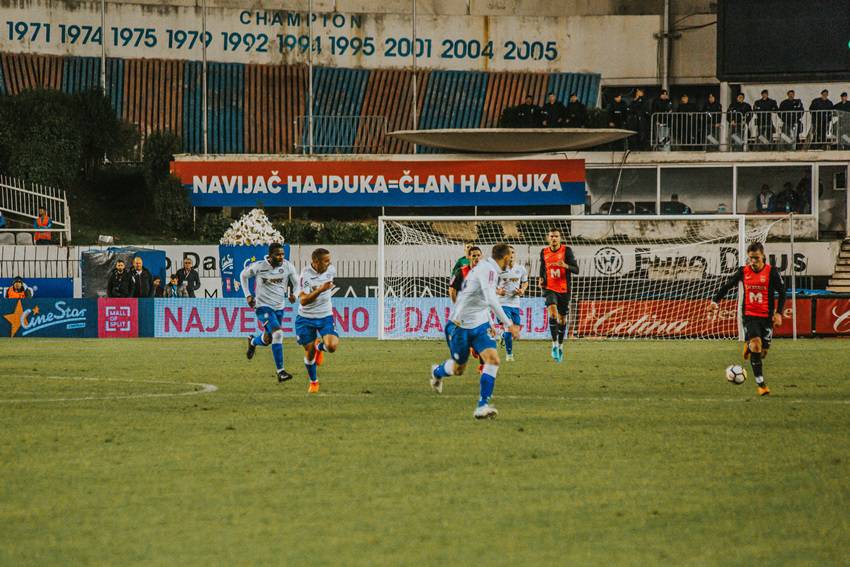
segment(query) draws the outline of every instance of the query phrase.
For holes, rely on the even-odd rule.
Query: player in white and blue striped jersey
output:
[[[506,270],[510,256],[510,247],[506,244],[498,244],[493,247],[491,257],[481,262],[468,273],[444,331],[452,358],[431,367],[431,386],[438,393],[442,392],[443,380],[449,376],[463,375],[470,353],[470,346],[479,353],[483,366],[480,381],[480,394],[477,407],[473,415],[476,419],[495,418],[498,412],[489,402],[493,392],[500,362],[496,344],[490,333],[490,310],[507,327],[513,338],[519,338],[520,327],[511,320],[502,308],[496,291],[500,274]]]
[[[280,243],[271,243],[268,249],[268,254],[266,258],[248,265],[240,274],[241,285],[249,306],[255,309],[257,317],[264,328],[264,332],[250,337],[246,355],[248,359],[253,358],[257,346],[271,346],[279,383],[289,380],[293,377],[285,370],[283,346],[284,334],[281,325],[286,300],[293,304],[299,291],[297,273],[294,265],[284,258],[284,249]],[[252,295],[249,284],[251,279],[255,279],[255,289]]]
[[[335,290],[333,281],[336,275],[336,268],[332,265],[329,251],[323,248],[318,248],[311,254],[311,264],[302,271],[299,282],[300,292],[299,296],[300,302],[295,324],[297,342],[305,349],[304,361],[310,382],[308,389],[308,393],[319,393],[317,366],[322,365],[324,352],[333,353],[338,348],[339,340],[335,327],[331,298]]]
[[[507,315],[515,325],[521,326],[520,311],[520,299],[524,296],[529,284],[528,272],[522,264],[516,263],[514,247],[510,246],[510,258],[505,271],[499,275],[497,290],[499,301]],[[513,348],[513,335],[506,329],[501,333],[506,352],[506,362],[514,361]]]

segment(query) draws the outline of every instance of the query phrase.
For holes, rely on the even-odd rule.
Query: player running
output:
[[[494,339],[489,334],[491,308],[497,317],[509,330],[513,338],[519,338],[520,327],[514,324],[500,305],[496,290],[499,276],[506,268],[510,255],[510,247],[506,244],[496,244],[492,250],[492,256],[478,265],[468,274],[463,288],[451,313],[445,330],[446,338],[452,358],[440,364],[433,365],[431,371],[431,386],[438,393],[442,392],[443,380],[449,376],[463,375],[470,353],[470,346],[479,352],[484,364],[480,380],[480,395],[477,407],[473,415],[475,419],[495,418],[498,410],[489,404],[499,367],[499,357]]]
[[[731,290],[742,282],[744,296],[742,317],[745,335],[744,359],[750,359],[757,386],[757,392],[760,396],[769,395],[770,391],[764,379],[763,370],[763,360],[767,355],[773,332],[773,326],[781,325],[786,292],[785,286],[779,271],[765,261],[764,247],[761,243],[755,242],[747,247],[748,264],[737,269],[713,296],[709,308],[710,312],[716,312],[719,308],[718,302]],[[776,294],[776,305],[773,301]]]
[[[338,334],[335,329],[331,299],[334,287],[333,280],[336,274],[336,268],[332,265],[329,250],[318,248],[313,251],[311,258],[311,265],[304,269],[300,277],[300,303],[295,324],[297,341],[305,350],[305,364],[310,382],[308,393],[319,393],[319,383],[317,375],[317,366],[322,364],[324,352],[332,353],[337,349],[339,342]]]
[[[558,228],[550,229],[548,234],[549,246],[542,249],[540,254],[539,285],[540,289],[544,291],[545,303],[547,307],[550,332],[552,339],[551,357],[557,362],[561,362],[563,358],[563,343],[566,332],[572,279],[572,274],[579,274],[579,268],[571,248],[561,243],[561,234]]]
[[[240,274],[241,285],[249,306],[255,309],[256,314],[264,329],[263,333],[249,337],[246,355],[249,360],[253,358],[257,346],[271,346],[272,353],[277,371],[278,382],[281,383],[291,379],[292,375],[285,370],[284,363],[283,341],[284,335],[280,324],[283,317],[284,301],[288,298],[290,303],[294,303],[298,285],[296,270],[293,264],[284,258],[284,249],[280,243],[271,243],[268,248],[268,254],[265,259],[251,263]],[[252,277],[255,281],[255,295],[251,294],[249,282]]]
[[[499,297],[499,301],[505,312],[514,324],[521,327],[520,316],[520,298],[524,296],[528,286],[528,273],[524,266],[515,262],[515,249],[511,245],[509,259],[506,270],[499,277],[496,293]],[[505,346],[507,363],[514,361],[513,348],[513,335],[505,329],[501,337]]]

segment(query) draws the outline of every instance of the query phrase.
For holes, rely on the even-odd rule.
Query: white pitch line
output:
[[[12,404],[17,403],[58,402],[83,401],[114,400],[171,397],[187,396],[218,392],[218,387],[212,384],[200,383],[147,380],[108,379],[77,377],[49,376],[42,377],[32,376],[32,379],[65,380],[111,382],[154,384],[163,384],[184,386],[197,386],[201,388],[185,392],[165,393],[154,393],[100,396],[93,396],[64,398],[0,399],[0,403]]]

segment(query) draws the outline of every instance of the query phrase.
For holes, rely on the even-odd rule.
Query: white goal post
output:
[[[569,215],[565,216],[383,216],[379,218],[378,297],[378,335],[380,339],[441,339],[450,307],[448,285],[454,264],[464,253],[465,242],[479,246],[485,259],[494,243],[505,242],[514,247],[516,261],[527,267],[530,282],[528,296],[520,302],[524,338],[549,339],[548,326],[542,291],[538,288],[539,256],[551,229],[559,229],[563,242],[573,249],[580,270],[571,283],[570,335],[574,337],[605,338],[742,338],[736,295],[729,294],[716,315],[707,312],[710,297],[746,257],[746,245],[783,232],[775,228],[780,222],[790,226],[789,217],[755,218],[742,215],[683,215],[669,216],[601,215]]]

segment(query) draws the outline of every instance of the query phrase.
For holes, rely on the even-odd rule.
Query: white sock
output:
[[[764,384],[764,380],[763,376],[756,376],[755,379],[756,383],[760,385],[763,384]]]
[[[554,347],[558,347],[559,345],[560,344],[556,341],[552,341],[552,346]]]
[[[443,366],[448,375],[454,375],[455,368],[456,364],[454,360],[452,359],[448,359],[444,362]]]

